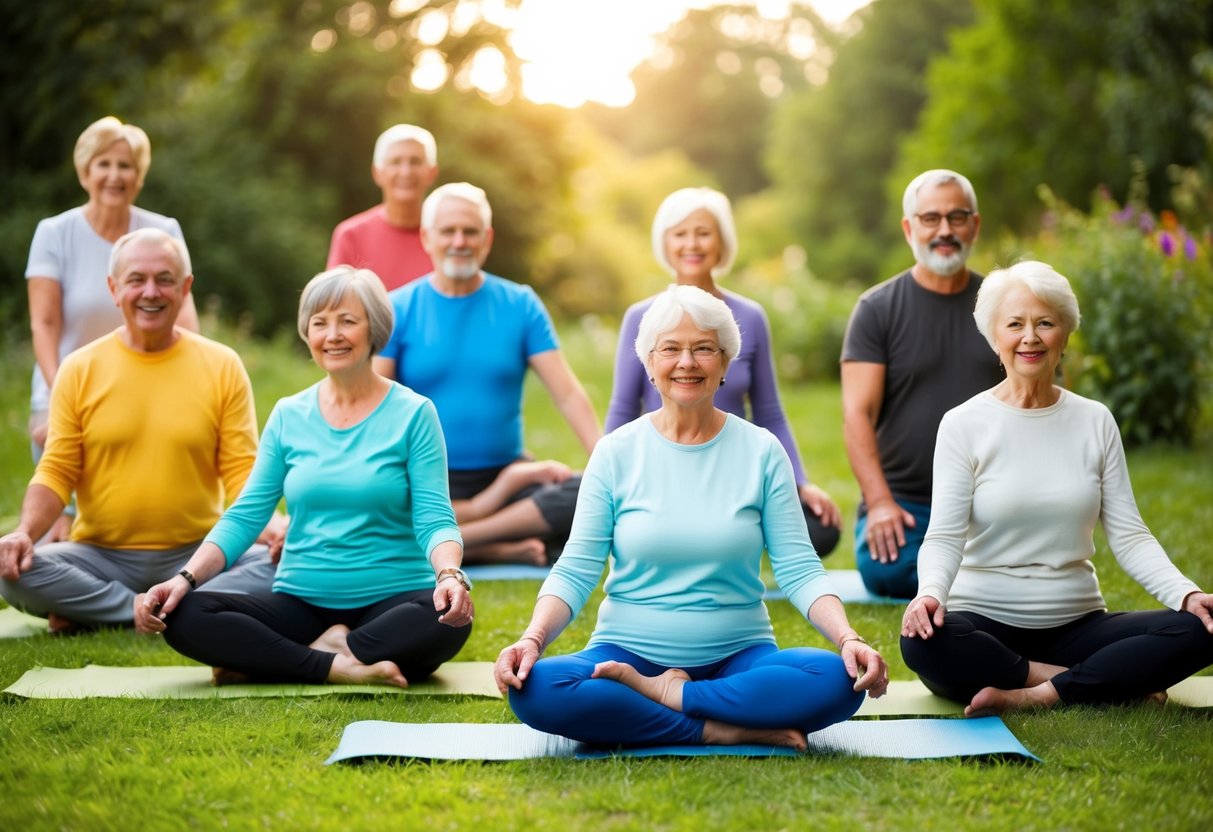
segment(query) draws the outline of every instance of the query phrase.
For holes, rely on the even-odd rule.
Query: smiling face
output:
[[[175,323],[192,285],[193,275],[186,275],[178,253],[170,241],[133,240],[121,249],[115,275],[108,276],[107,281],[111,294],[122,313],[130,345],[142,351],[153,352],[167,348],[175,342]]]
[[[127,141],[121,139],[111,144],[90,161],[81,183],[88,194],[90,204],[113,208],[127,207],[133,203],[139,192],[139,176],[133,153]]]
[[[419,205],[437,176],[437,166],[428,164],[424,147],[418,141],[406,140],[392,144],[381,164],[372,164],[372,178],[383,194],[383,202],[408,205]]]
[[[925,186],[918,191],[915,214],[903,219],[903,231],[918,263],[937,275],[947,277],[963,273],[964,267],[980,228],[980,215],[970,214],[962,221],[954,224],[947,219],[947,215],[960,216],[957,212],[971,211],[972,207],[960,185],[953,181],[933,186]],[[932,228],[922,217],[939,218],[938,223]]]
[[[723,249],[722,240],[717,222],[709,211],[701,208],[692,212],[681,222],[667,229],[664,235],[665,258],[674,270],[679,284],[697,285],[711,278],[711,270],[720,263]]]
[[[727,370],[728,360],[720,348],[717,334],[712,331],[700,329],[689,315],[684,314],[677,328],[659,334],[654,349],[649,355],[647,363],[650,376],[663,401],[663,406],[675,406],[688,408],[703,407],[712,408],[715,394]]]
[[[1008,293],[996,313],[994,334],[997,353],[1009,379],[1050,384],[1069,338],[1056,311],[1041,300],[1025,286],[1019,286]]]
[[[476,206],[466,200],[450,196],[441,200],[435,211],[431,228],[421,228],[421,239],[423,247],[430,256],[437,274],[444,278],[454,281],[469,280],[477,276],[490,251],[492,240],[492,229],[484,226],[480,212]]]
[[[371,333],[369,319],[364,306],[354,292],[347,292],[336,304],[311,315],[307,324],[307,343],[313,359],[318,366],[330,375],[350,369],[363,369],[371,357]]]

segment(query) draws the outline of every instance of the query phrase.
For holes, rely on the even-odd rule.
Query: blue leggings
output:
[[[899,500],[898,506],[912,515],[917,523],[914,527],[905,526],[906,545],[898,550],[898,559],[884,563],[873,558],[867,539],[867,508],[863,507],[855,528],[855,553],[856,567],[867,590],[879,595],[909,599],[915,597],[918,588],[917,557],[929,525],[930,515],[930,505]]]
[[[535,729],[598,745],[702,745],[704,722],[709,719],[747,728],[797,728],[808,734],[851,717],[861,705],[864,694],[855,692],[840,656],[827,650],[811,648],[778,649],[774,644],[758,644],[712,664],[684,669],[693,679],[683,687],[683,712],[677,712],[648,698],[615,680],[590,678],[596,664],[610,660],[627,663],[646,676],[656,676],[671,668],[653,663],[616,645],[602,644],[574,654],[541,659],[533,667],[521,690],[509,689],[509,703],[520,720]]]

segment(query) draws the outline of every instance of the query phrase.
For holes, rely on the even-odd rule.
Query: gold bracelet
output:
[[[838,644],[838,648],[840,652],[845,644],[852,641],[857,641],[866,645],[869,643],[862,637],[857,634],[853,634],[843,638]]]

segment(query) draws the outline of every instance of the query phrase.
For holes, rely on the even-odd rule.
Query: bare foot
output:
[[[1001,713],[1014,710],[1052,707],[1059,698],[1051,682],[1047,681],[1033,687],[1005,690],[989,687],[980,690],[965,709],[965,716],[969,717]]]
[[[247,684],[252,682],[252,677],[248,674],[219,667],[212,667],[212,686],[220,686],[238,684]]]
[[[655,677],[644,676],[632,666],[622,662],[608,661],[596,665],[592,678],[602,678],[615,680],[637,691],[646,697],[675,711],[682,712],[682,689],[686,682],[690,681],[690,677],[685,671],[678,669],[670,669]]]
[[[465,553],[464,564],[474,564],[522,563],[530,565],[547,566],[546,548],[542,540],[536,537],[531,537],[518,540],[502,541],[477,545],[468,549]]]
[[[396,663],[384,660],[370,665],[364,664],[352,656],[336,654],[326,680],[333,683],[360,684],[388,684],[407,689],[408,683]]]
[[[69,635],[78,629],[78,624],[71,620],[53,613],[48,613],[48,632],[53,635]]]
[[[1055,665],[1042,662],[1029,661],[1029,671],[1023,687],[1033,687],[1041,683],[1052,679],[1056,675],[1069,669],[1064,666]]]
[[[353,655],[348,647],[347,641],[350,630],[345,624],[335,624],[323,633],[308,646],[312,649],[325,652],[340,654]]]
[[[795,728],[779,729],[746,728],[708,719],[704,724],[703,743],[711,745],[736,745],[749,744],[788,747],[804,752],[807,748],[807,740],[805,734]]]

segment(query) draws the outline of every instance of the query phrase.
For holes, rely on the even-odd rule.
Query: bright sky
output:
[[[523,0],[512,22],[512,47],[523,61],[523,93],[533,101],[575,107],[591,100],[619,107],[631,102],[635,91],[627,75],[654,51],[655,37],[683,16],[688,9],[715,5],[711,0]],[[872,0],[809,0],[827,22],[838,23]],[[788,16],[789,0],[751,0],[761,15],[774,19]]]

